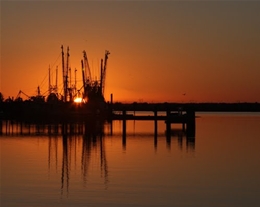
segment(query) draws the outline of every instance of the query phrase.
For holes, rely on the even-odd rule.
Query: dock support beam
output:
[[[154,110],[154,134],[158,135],[157,134],[158,120],[157,119],[157,110]]]
[[[187,134],[187,137],[195,137],[195,132],[196,126],[195,121],[196,123],[195,118],[195,111],[191,110],[193,111],[190,110],[188,111],[187,112],[187,132],[186,130]]]
[[[167,136],[170,135],[171,131],[171,120],[170,113],[171,113],[168,109],[166,112],[166,132]]]
[[[186,131],[185,122],[183,122],[182,125],[182,131],[185,132]]]
[[[0,120],[0,136],[2,133],[2,127],[3,123],[2,125],[2,120]]]
[[[126,110],[124,110],[122,111],[123,117],[123,133],[122,142],[124,149],[126,146]]]
[[[157,130],[158,125],[157,114],[157,109],[155,109],[154,112],[154,147],[157,148],[157,133],[158,135]]]

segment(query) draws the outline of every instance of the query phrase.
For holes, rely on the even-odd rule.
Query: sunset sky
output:
[[[254,1],[223,1],[219,2],[211,1],[150,1],[145,1],[5,1],[1,1],[1,49],[0,90],[6,98],[17,95],[20,89],[28,95],[35,95],[38,84],[44,94],[48,89],[48,72],[49,64],[54,72],[57,65],[59,69],[59,91],[62,91],[61,49],[61,45],[69,46],[71,59],[70,64],[73,71],[77,67],[77,88],[82,87],[81,67],[82,51],[86,49],[91,69],[96,76],[100,63],[100,59],[104,57],[105,49],[111,52],[108,60],[106,86],[106,100],[112,92],[114,96],[114,101],[181,102],[260,102],[260,2]]]

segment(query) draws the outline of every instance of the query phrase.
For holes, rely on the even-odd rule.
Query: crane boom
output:
[[[104,95],[105,87],[106,72],[107,65],[108,55],[111,53],[107,50],[105,50],[104,67],[103,65],[102,76],[102,81],[101,79],[102,83],[102,95]]]
[[[84,64],[85,70],[88,70],[84,72],[86,73],[86,75],[85,73],[87,80],[88,78],[91,83],[92,81],[91,71],[89,65],[86,51],[84,49],[83,54],[84,60]],[[88,72],[88,76],[87,74]]]
[[[31,97],[23,92],[24,91],[20,90],[17,95],[15,99],[17,100],[20,96],[22,94],[26,96],[26,97],[30,99]]]
[[[103,102],[104,100],[105,81],[106,77],[107,63],[108,55],[110,54],[109,51],[105,50],[105,56],[104,60],[102,59],[101,58],[100,73],[100,82],[96,80],[93,80],[91,76],[91,73],[87,57],[86,52],[84,49],[83,54],[84,59],[82,61],[81,59],[82,69],[83,86],[84,90],[84,97],[87,97],[89,103],[90,102],[94,103],[97,102]]]
[[[82,77],[84,92],[84,97],[86,93],[85,88],[86,83],[85,82],[85,77],[84,64],[83,60],[81,60],[82,72]]]

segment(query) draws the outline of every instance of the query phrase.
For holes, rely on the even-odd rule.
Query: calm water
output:
[[[30,136],[28,129],[24,128],[22,136],[16,132],[20,126],[16,126],[6,134],[0,135],[1,157],[1,207],[10,206],[45,206],[170,206],[237,206],[250,207],[259,206],[260,200],[260,113],[245,113],[227,114],[200,113],[196,121],[196,139],[187,138],[181,133],[179,125],[171,125],[174,130],[170,139],[165,136],[165,122],[158,122],[158,135],[154,136],[154,123],[150,121],[128,121],[126,139],[122,139],[122,122],[113,122],[113,134],[109,125],[104,125],[104,135],[95,137],[74,134],[65,136],[57,134],[48,135],[46,128],[30,129]]]

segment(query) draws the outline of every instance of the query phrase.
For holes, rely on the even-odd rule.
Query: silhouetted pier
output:
[[[166,125],[166,131],[168,135],[171,130],[171,124],[181,124],[183,125],[182,129],[187,133],[187,136],[194,137],[196,125],[195,112],[260,112],[260,103],[166,103],[168,102],[160,103],[139,103],[135,102],[127,104],[119,103],[112,103],[112,97],[111,100],[111,104],[109,106],[111,110],[111,120],[123,120],[123,132],[127,131],[126,130],[126,120],[150,120],[154,121],[155,129],[155,134],[157,131],[157,121],[164,120]],[[137,115],[136,112],[149,112],[151,115]],[[163,113],[165,115],[158,115]]]
[[[157,122],[161,120],[165,122],[167,134],[170,134],[172,124],[182,124],[183,131],[187,133],[188,136],[193,137],[195,136],[195,111],[192,107],[188,106],[183,107],[183,106],[164,103],[153,104],[143,103],[121,104],[109,102],[102,110],[98,110],[87,104],[76,105],[75,103],[54,104],[42,103],[13,102],[11,103],[1,103],[2,112],[0,120],[7,120],[31,123],[48,124],[65,124],[64,127],[68,123],[86,123],[90,124],[97,121],[101,122],[117,120],[122,120],[123,124],[123,134],[126,134],[126,120],[149,120],[154,121],[154,132],[157,133]],[[0,125],[0,134],[2,128]]]
[[[112,113],[111,120],[122,120],[123,122],[123,136],[126,132],[126,121],[129,120],[147,120],[154,121],[154,132],[156,135],[157,131],[157,122],[161,120],[165,121],[166,127],[166,133],[170,135],[171,131],[171,125],[174,124],[182,124],[182,130],[187,133],[187,136],[192,137],[196,136],[195,135],[195,111],[191,109],[185,109],[173,107],[168,107],[167,105],[159,108],[158,105],[153,105],[153,107],[147,107],[140,105],[138,107],[134,107],[134,105],[128,105],[128,107],[124,107],[125,105],[122,107],[113,107]],[[149,113],[144,115],[142,115],[138,114],[138,112],[141,113]],[[158,115],[160,114],[165,114],[163,115]]]

